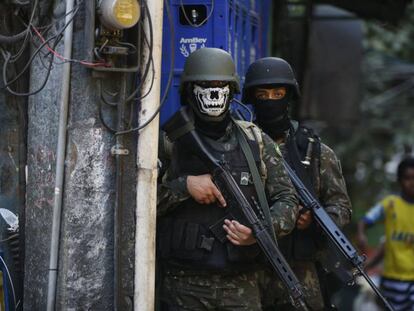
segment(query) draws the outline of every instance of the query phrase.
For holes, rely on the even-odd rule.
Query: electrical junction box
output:
[[[180,107],[180,96],[178,91],[181,75],[186,58],[197,49],[205,47],[215,47],[228,51],[232,56],[235,62],[237,71],[243,84],[244,80],[244,75],[250,63],[261,57],[267,56],[267,39],[270,26],[271,0],[170,0],[169,5],[172,21],[169,18],[165,7],[164,9],[163,26],[162,81],[161,94],[164,94],[169,76],[173,75],[172,85],[168,91],[168,96],[161,110],[160,122],[162,126]],[[175,58],[173,70],[171,73],[171,57],[173,53]],[[171,27],[175,36],[172,37]],[[170,48],[173,41],[173,49]],[[244,108],[240,112],[245,113]]]
[[[116,72],[138,72],[140,65],[140,52],[141,33],[139,20],[141,16],[141,10],[140,1],[136,0],[89,0],[85,2],[86,17],[85,20],[85,40],[86,61],[95,64],[103,63],[106,66],[93,66],[92,68],[97,71]]]

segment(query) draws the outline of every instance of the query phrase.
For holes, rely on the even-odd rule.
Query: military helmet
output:
[[[249,66],[245,78],[245,83],[243,87],[243,101],[248,98],[249,89],[256,86],[264,85],[279,84],[283,84],[291,86],[295,96],[298,97],[300,96],[299,86],[292,69],[289,63],[283,59],[275,57],[265,57],[257,60]]]
[[[183,72],[181,77],[180,90],[181,93],[185,84],[189,82],[204,81],[228,81],[234,86],[234,90],[236,93],[240,93],[240,83],[239,78],[236,72],[235,65],[230,54],[221,49],[215,48],[201,48],[190,54],[185,63]]]

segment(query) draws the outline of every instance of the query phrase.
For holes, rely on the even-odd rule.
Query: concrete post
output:
[[[135,252],[134,309],[142,311],[154,311],[155,275],[155,241],[156,219],[156,191],[157,169],[159,120],[158,115],[151,123],[140,132],[138,144],[138,171],[137,196]],[[149,12],[151,16],[153,29],[153,59],[155,74],[153,86],[151,92],[142,101],[141,106],[142,108],[139,117],[140,124],[142,124],[152,116],[160,104],[161,61],[162,47],[162,38],[163,0],[153,0],[147,1]],[[151,83],[151,77],[147,77],[143,84],[144,94]],[[147,22],[144,31],[149,32]],[[147,50],[143,58],[147,58],[149,51]]]

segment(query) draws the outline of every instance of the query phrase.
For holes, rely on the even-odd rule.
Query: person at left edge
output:
[[[165,173],[158,187],[157,230],[157,256],[164,270],[161,288],[161,300],[168,305],[169,310],[245,310],[254,311],[262,310],[258,285],[258,277],[263,257],[250,229],[233,219],[224,219],[223,228],[227,234],[227,241],[222,243],[210,232],[209,227],[225,216],[227,203],[212,181],[211,172],[206,164],[194,154],[194,147],[180,145],[179,140],[170,145],[169,161],[162,159]],[[195,128],[204,143],[215,156],[225,162],[248,200],[259,202],[248,165],[236,136],[237,126],[240,126],[249,143],[264,184],[266,194],[269,201],[272,224],[278,236],[287,234],[294,228],[298,210],[298,203],[295,191],[282,165],[280,152],[275,148],[271,139],[252,123],[241,121],[234,121],[230,116],[229,106],[234,94],[240,90],[239,82],[231,56],[223,50],[214,48],[202,48],[191,54],[186,61],[180,87],[182,102],[193,115]]]

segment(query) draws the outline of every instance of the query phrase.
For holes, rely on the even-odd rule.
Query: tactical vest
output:
[[[231,270],[250,269],[252,263],[257,262],[257,258],[260,251],[256,244],[249,246],[235,246],[228,241],[222,243],[214,237],[209,227],[216,223],[226,216],[226,208],[221,207],[216,203],[207,205],[197,203],[194,199],[189,198],[178,206],[167,216],[160,219],[157,226],[158,234],[158,255],[169,263],[190,268],[210,270],[210,269]],[[228,165],[230,171],[248,200],[255,205],[258,200],[246,159],[235,137],[233,143],[219,143],[206,137],[202,136],[205,144],[214,157],[219,159]],[[191,150],[191,146],[183,146],[179,141],[174,143],[171,166],[173,180],[179,176],[208,174],[213,170]],[[248,140],[258,168],[261,163],[259,145],[256,141]]]
[[[308,189],[312,192],[315,197],[319,197],[320,177],[320,162],[321,146],[319,137],[310,129],[301,126],[296,129],[292,128],[287,136],[283,156],[294,170]],[[314,260],[317,250],[322,246],[317,242],[321,240],[321,236],[316,227],[314,221],[306,230],[300,230],[294,229],[292,233],[280,239],[280,247],[287,259],[302,260]]]

